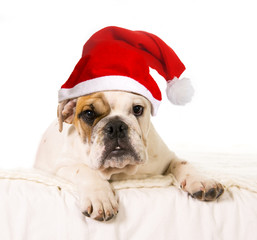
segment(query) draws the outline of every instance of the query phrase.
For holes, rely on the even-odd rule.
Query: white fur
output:
[[[211,188],[220,193],[223,187],[214,181],[207,179],[200,174],[189,164],[177,158],[174,153],[169,150],[156,131],[150,121],[150,117],[151,105],[145,98],[131,93],[114,91],[116,92],[104,92],[104,97],[111,109],[110,114],[99,121],[93,129],[92,138],[95,140],[90,144],[82,140],[73,124],[64,124],[61,134],[58,130],[58,122],[56,121],[51,125],[44,135],[40,144],[35,164],[35,167],[53,173],[70,181],[76,186],[79,195],[81,211],[93,218],[97,220],[108,220],[117,214],[118,210],[118,203],[114,193],[108,180],[143,179],[147,176],[153,176],[163,174],[173,174],[182,189],[186,191],[192,195],[199,192],[207,193]],[[128,159],[118,165],[114,163],[109,163],[101,166],[99,157],[104,150],[104,146],[101,140],[101,136],[103,133],[103,128],[113,116],[117,116],[128,124],[131,143],[136,149],[142,160],[136,163],[133,159]],[[131,106],[137,104],[144,105],[144,115],[140,117],[136,118],[131,111]],[[197,198],[204,200],[214,200],[217,196],[211,197],[203,195]]]

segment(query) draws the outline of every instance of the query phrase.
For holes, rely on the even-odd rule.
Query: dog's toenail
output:
[[[194,199],[195,198],[201,200],[203,199],[203,193],[205,192],[201,191],[199,191],[193,194]]]
[[[215,188],[210,189],[205,195],[205,197],[207,200],[211,199],[209,200],[214,199],[216,198],[216,195],[217,193]]]
[[[90,217],[90,214],[86,211],[82,212],[83,214],[84,215],[87,217]]]

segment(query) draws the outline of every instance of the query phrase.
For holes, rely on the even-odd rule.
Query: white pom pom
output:
[[[169,81],[168,80],[166,92],[167,96],[170,101],[171,102],[176,105],[184,105],[189,102],[190,102],[194,94],[194,90],[189,79],[187,78],[178,79],[177,77],[174,77],[173,80]]]

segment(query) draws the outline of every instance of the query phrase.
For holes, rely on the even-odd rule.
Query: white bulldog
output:
[[[52,124],[46,132],[39,147],[35,167],[55,174],[72,182],[77,188],[79,194],[81,211],[88,217],[101,221],[111,220],[118,212],[118,202],[114,192],[109,182],[112,181],[132,178],[141,179],[152,175],[172,173],[180,185],[182,189],[195,198],[205,201],[215,200],[220,197],[224,190],[222,185],[210,179],[203,177],[188,163],[177,158],[174,153],[170,151],[155,130],[150,120],[151,110],[151,103],[144,96],[123,91],[102,91],[59,103],[58,112],[59,125],[57,121]]]

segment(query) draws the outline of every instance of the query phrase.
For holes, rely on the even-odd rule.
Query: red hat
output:
[[[96,92],[110,90],[120,90],[139,94],[147,98],[152,103],[152,114],[155,115],[161,100],[161,92],[156,82],[151,76],[149,72],[149,67],[155,69],[158,73],[164,77],[167,82],[167,95],[170,101],[178,105],[183,105],[190,101],[193,94],[193,90],[189,80],[185,78],[179,80],[178,78],[186,68],[172,49],[158,37],[150,33],[141,31],[133,31],[117,27],[107,27],[95,33],[85,44],[81,59],[79,60],[68,80],[64,83],[59,91],[59,102],[69,99],[75,98]]]

